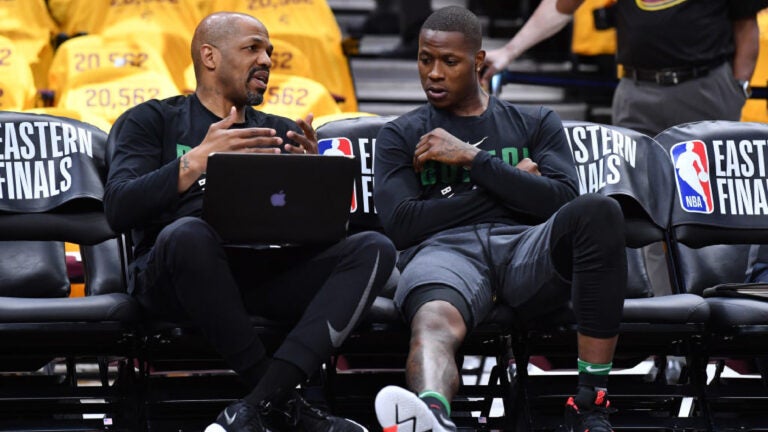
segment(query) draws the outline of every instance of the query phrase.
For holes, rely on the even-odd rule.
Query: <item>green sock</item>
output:
[[[445,396],[437,392],[433,391],[426,391],[419,394],[419,398],[423,400],[431,409],[437,409],[443,412],[446,416],[450,417],[450,404]]]
[[[585,373],[593,375],[608,375],[612,368],[612,363],[603,364],[599,364],[591,363],[578,359],[578,373]]]

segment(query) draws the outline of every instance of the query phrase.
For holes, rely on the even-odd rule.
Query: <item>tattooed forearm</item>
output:
[[[182,155],[181,158],[181,167],[183,170],[187,170],[190,168],[190,164],[187,155]]]

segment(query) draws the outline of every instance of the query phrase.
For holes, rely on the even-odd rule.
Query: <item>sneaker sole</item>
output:
[[[425,403],[410,391],[394,386],[388,386],[380,390],[375,399],[375,409],[377,418],[382,428],[382,432],[422,432],[429,431],[438,432],[446,430],[435,424],[435,417]]]

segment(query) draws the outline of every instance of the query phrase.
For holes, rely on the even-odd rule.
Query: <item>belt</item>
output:
[[[705,76],[713,69],[723,63],[721,63],[685,68],[670,68],[654,70],[655,69],[641,69],[624,66],[624,72],[623,77],[640,81],[644,81],[653,82],[659,85],[666,86],[676,85],[689,80]]]

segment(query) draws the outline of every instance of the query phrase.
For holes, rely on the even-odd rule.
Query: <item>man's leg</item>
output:
[[[554,218],[552,236],[552,252],[556,268],[561,275],[571,275],[572,287],[571,296],[578,327],[578,359],[579,383],[576,396],[568,401],[566,409],[567,421],[574,431],[604,432],[612,430],[608,418],[607,383],[616,345],[626,289],[627,270],[626,265],[623,216],[617,201],[598,195],[586,195],[578,198],[562,208]]]
[[[467,326],[464,318],[458,308],[449,302],[442,300],[429,300],[424,304],[409,307],[417,309],[410,319],[411,336],[405,373],[408,390],[393,386],[384,387],[376,397],[375,408],[379,422],[385,431],[390,432],[452,431],[457,429],[450,419],[450,402],[457,393],[460,382],[460,376],[456,360],[456,355],[467,333]],[[455,292],[451,287],[437,285],[419,287],[416,292],[411,294],[409,302],[414,302],[418,298],[434,297],[440,292]],[[408,303],[404,307],[409,317]]]
[[[383,235],[371,231],[354,235],[325,249],[311,248],[294,248],[260,254],[266,262],[255,263],[252,256],[239,256],[234,264],[239,269],[266,267],[274,273],[265,277],[258,272],[237,271],[238,283],[244,288],[247,305],[257,314],[281,321],[296,323],[277,350],[264,378],[243,400],[251,406],[269,406],[272,414],[268,417],[277,429],[295,429],[310,431],[363,431],[363,427],[349,420],[333,416],[311,407],[293,390],[319,368],[345,340],[361,320],[388,279],[394,267],[396,251],[391,242]]]
[[[455,430],[455,426],[450,420],[450,403],[459,388],[460,376],[455,356],[469,329],[473,328],[475,322],[482,319],[492,307],[492,291],[490,285],[490,271],[483,259],[471,259],[471,257],[482,257],[482,247],[477,241],[477,234],[471,230],[443,235],[431,239],[420,247],[419,253],[408,262],[401,275],[394,301],[411,327],[411,336],[406,371],[408,390],[392,386],[386,387],[378,393],[375,404],[378,420],[387,431],[421,431],[431,429],[435,431]]]
[[[188,217],[179,219],[163,229],[147,259],[146,268],[139,276],[137,297],[151,315],[162,319],[191,320],[228,364],[250,387],[254,386],[264,372],[267,361],[266,352],[243,304],[239,288],[233,278],[220,238],[210,226],[199,218]]]

